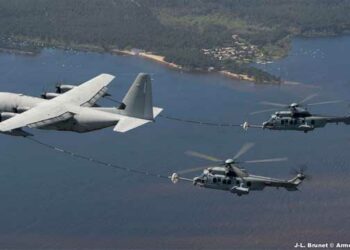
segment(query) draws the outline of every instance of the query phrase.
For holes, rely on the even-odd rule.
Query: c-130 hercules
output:
[[[87,132],[114,126],[114,131],[119,132],[124,132],[153,121],[162,110],[161,108],[153,107],[151,79],[149,75],[141,72],[137,77],[124,98],[122,104],[118,107],[100,107],[95,104],[99,99],[107,95],[107,87],[115,77],[109,74],[101,74],[94,78],[78,86],[66,85],[57,87],[57,93],[44,93],[41,98],[12,93],[0,93],[0,132],[11,135],[24,136],[32,135],[23,130],[24,127],[64,131]]]

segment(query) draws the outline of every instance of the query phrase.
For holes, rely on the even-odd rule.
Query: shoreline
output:
[[[174,63],[168,62],[166,61],[164,56],[154,54],[150,52],[140,51],[124,50],[112,49],[111,52],[113,54],[129,56],[136,56],[156,62],[167,66],[173,69],[180,70],[185,70],[182,66]],[[206,73],[217,73],[232,79],[246,81],[256,83],[256,82],[255,78],[244,74],[239,74],[229,71],[226,70],[212,71],[207,70]]]
[[[234,79],[246,81],[252,82],[256,83],[256,81],[254,77],[251,77],[247,75],[243,74],[238,74],[230,71],[224,70],[219,71],[217,72],[227,77]]]
[[[169,67],[180,70],[183,70],[183,67],[180,65],[173,63],[168,62],[166,61],[164,56],[154,54],[150,52],[140,51],[124,50],[112,49],[111,52],[112,53],[121,55],[136,56],[151,60],[152,61],[162,64],[163,64]]]
[[[0,48],[0,53],[6,53],[18,55],[34,56],[38,53],[33,51],[28,51],[19,49],[3,48]]]
[[[165,56],[154,54],[154,53],[136,49],[132,50],[122,50],[114,48],[104,48],[100,46],[93,45],[87,44],[76,44],[69,46],[64,45],[59,43],[54,46],[48,46],[42,45],[38,51],[30,51],[24,50],[20,48],[0,48],[0,53],[8,53],[29,56],[34,56],[40,52],[40,50],[47,48],[67,50],[73,50],[85,52],[106,53],[113,55],[131,56],[135,56],[149,60],[154,62],[160,64],[164,65],[172,69],[177,70],[193,73],[199,72],[204,73],[216,73],[225,77],[235,80],[244,81],[257,84],[256,78],[244,74],[240,74],[226,70],[205,70],[187,69],[180,65],[166,61]]]

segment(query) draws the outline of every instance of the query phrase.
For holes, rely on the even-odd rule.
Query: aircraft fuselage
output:
[[[110,112],[101,111],[95,108],[87,107],[77,107],[77,113],[73,115],[73,117],[65,121],[59,122],[52,125],[40,127],[38,128],[43,129],[63,131],[72,131],[82,133],[105,128],[113,126],[117,124],[120,116],[112,112],[117,108],[104,108],[106,109],[110,109]],[[24,112],[34,107],[43,102],[46,102],[50,100],[47,100],[35,97],[23,95],[23,94],[8,93],[0,93],[0,115],[5,112],[8,113],[12,113],[14,117],[16,114]]]
[[[329,123],[340,123],[342,122],[346,124],[350,124],[350,117],[332,117],[324,116],[312,115],[305,117],[281,116],[273,115],[269,120],[263,123],[263,128],[274,130],[293,130],[306,132],[314,130],[316,128],[320,128],[324,127]]]

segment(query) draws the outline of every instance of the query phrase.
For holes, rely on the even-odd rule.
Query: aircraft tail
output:
[[[305,175],[300,173],[295,176],[295,177],[288,181],[289,185],[288,184],[285,188],[289,191],[295,191],[299,189],[297,187],[302,183],[305,178]]]
[[[118,108],[118,113],[124,116],[118,123],[115,127],[113,131],[124,132],[132,129],[152,121],[154,121],[155,117],[158,116],[162,109],[163,108],[153,107],[152,90],[152,84],[150,75],[145,73],[139,73],[134,82],[123,99],[122,104]]]
[[[150,120],[154,120],[153,111],[152,88],[152,84],[151,79],[149,74],[139,73],[134,82],[128,91],[118,109],[123,111],[124,115],[142,119]]]
[[[346,116],[348,117],[345,117],[344,123],[347,125],[350,125],[350,116]]]

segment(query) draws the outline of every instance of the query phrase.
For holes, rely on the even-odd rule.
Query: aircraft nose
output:
[[[193,185],[197,185],[198,182],[200,182],[200,178],[199,177],[195,177],[193,180]]]

